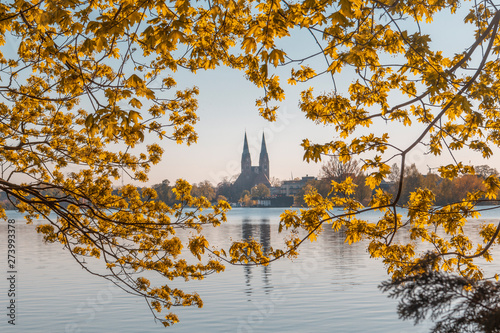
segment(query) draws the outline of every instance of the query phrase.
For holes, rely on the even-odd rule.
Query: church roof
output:
[[[243,154],[250,154],[248,144],[246,131],[245,134],[244,141]]]
[[[262,137],[261,151],[260,154],[262,155],[266,154],[267,156],[267,151],[265,139],[264,133],[263,132]]]

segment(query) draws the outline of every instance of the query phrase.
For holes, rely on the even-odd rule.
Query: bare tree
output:
[[[339,160],[338,157],[334,156],[329,159],[326,163],[322,165],[320,174],[320,178],[331,180],[339,181],[343,181],[349,176],[353,178],[357,177],[360,173],[360,169],[358,161],[351,159],[345,163]]]

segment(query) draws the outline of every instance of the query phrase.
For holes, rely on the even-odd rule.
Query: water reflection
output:
[[[279,260],[266,267],[244,267],[227,265],[224,273],[211,275],[201,281],[166,281],[173,287],[178,287],[186,291],[199,293],[205,303],[203,308],[182,307],[173,309],[182,322],[168,329],[169,333],[192,332],[255,332],[322,332],[419,333],[428,332],[427,327],[397,320],[396,301],[389,299],[377,289],[377,284],[388,278],[381,262],[370,258],[366,251],[366,243],[344,244],[345,234],[333,231],[325,224],[325,230],[316,242],[305,241],[300,248],[300,255],[293,261],[286,259]],[[113,327],[113,331],[126,333],[141,332],[165,332],[164,326],[155,324],[148,307],[138,298],[114,289],[110,292],[108,282],[86,274],[58,244],[43,244],[42,237],[34,232],[34,227],[19,224],[16,254],[19,259],[19,287],[20,325],[13,331],[4,321],[0,321],[0,332],[53,332],[57,333],[76,332],[102,332],[106,328]],[[277,232],[281,209],[257,209],[235,208],[228,215],[228,222],[219,228],[207,228],[203,231],[211,244],[227,250],[233,240],[254,238],[266,247],[283,248],[284,235]],[[0,249],[6,249],[6,237],[0,237]],[[6,226],[0,223],[0,235],[6,235]],[[9,217],[21,221],[21,217],[9,212]],[[6,298],[0,297],[0,303]]]
[[[258,220],[248,218],[244,218],[241,222],[241,235],[243,240],[247,240],[254,239],[262,244],[264,252],[271,247],[271,226],[270,219],[266,218],[262,218]],[[252,301],[252,274],[254,270],[260,270],[264,293],[268,294],[272,289],[272,285],[270,281],[271,270],[269,264],[268,266],[256,267],[251,265],[247,265],[242,269],[244,270],[245,282],[246,287],[245,292],[248,301]]]
[[[244,266],[245,285],[246,285],[245,293],[247,296],[247,301],[251,302],[252,290],[251,282],[252,278],[252,267],[250,266]],[[242,221],[242,227],[241,225],[242,233],[242,239],[245,240],[249,240],[253,238],[253,227],[250,219],[247,218]]]
[[[334,232],[329,225],[325,225],[322,235],[314,242],[305,241],[299,249],[299,257],[292,262],[288,259],[283,259],[270,265],[257,267],[250,265],[242,267],[245,287],[244,292],[247,301],[252,301],[261,289],[267,295],[273,291],[273,277],[278,280],[289,274],[295,274],[303,260],[312,261],[315,267],[319,267],[317,271],[328,272],[321,276],[331,287],[334,291],[349,290],[361,283],[356,277],[361,271],[369,269],[369,265],[375,265],[382,269],[382,263],[369,258],[364,244],[359,243],[348,246],[345,242],[345,232]],[[225,231],[229,237],[240,237],[245,240],[254,239],[262,244],[265,251],[271,247],[278,248],[284,248],[283,240],[287,234],[277,233],[279,217],[274,218],[243,216],[239,220],[235,218],[231,222],[240,224],[241,235],[235,235],[235,229],[226,229]],[[312,272],[305,271],[301,273],[307,280]],[[255,279],[260,276],[259,280]],[[273,268],[275,271],[273,276]]]
[[[263,246],[264,251],[270,250],[271,238],[271,225],[269,219],[261,219],[260,224],[260,239],[259,237],[260,242]],[[269,265],[267,266],[263,266],[262,271],[262,279],[264,286],[264,290],[267,295],[273,288],[270,282],[269,277],[271,273],[271,266]]]

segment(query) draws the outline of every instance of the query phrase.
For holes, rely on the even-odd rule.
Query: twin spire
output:
[[[264,133],[263,132],[262,137],[261,149],[259,159],[259,166],[254,168],[258,168],[259,173],[263,173],[269,180],[269,158],[268,156]],[[252,170],[251,162],[251,158],[248,144],[247,135],[245,131],[243,152],[242,155],[241,167],[242,173],[246,171]]]

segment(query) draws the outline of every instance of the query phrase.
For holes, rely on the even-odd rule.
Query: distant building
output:
[[[393,182],[389,182],[385,180],[382,180],[379,186],[380,188],[381,189],[385,191],[390,191],[391,188],[395,186],[395,183]],[[375,192],[375,188],[374,190],[371,192]]]
[[[303,177],[299,180],[287,180],[283,181],[281,187],[280,192],[279,194],[287,196],[293,196],[299,192],[308,182],[312,180],[316,180],[316,178],[311,176],[305,175],[307,176]]]
[[[294,203],[294,197],[292,196],[287,196],[282,195],[278,196],[274,196],[262,198],[258,198],[257,201],[257,206],[264,207],[292,207]]]
[[[241,162],[241,173],[233,185],[235,192],[241,194],[245,190],[250,191],[252,187],[259,184],[263,184],[270,188],[271,186],[269,174],[269,161],[264,134],[262,136],[262,143],[258,166],[251,166],[251,158],[246,133],[245,133],[243,150]]]
[[[281,186],[272,186],[270,189],[270,196],[275,196],[282,195],[282,191]]]

